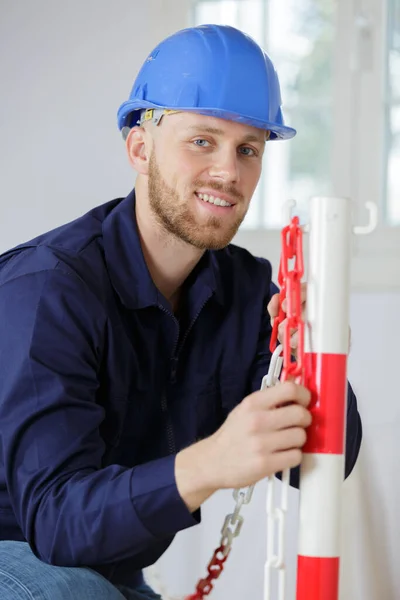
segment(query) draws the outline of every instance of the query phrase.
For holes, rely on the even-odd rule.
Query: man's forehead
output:
[[[186,131],[189,133],[207,133],[219,136],[232,136],[244,138],[249,141],[255,141],[264,142],[268,136],[266,131],[244,124],[217,117],[195,113],[182,111],[169,116],[171,119],[171,125],[175,128],[179,120],[179,131]]]

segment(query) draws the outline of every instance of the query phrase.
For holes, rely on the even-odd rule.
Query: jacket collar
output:
[[[149,273],[143,254],[139,237],[135,213],[135,189],[130,194],[116,205],[103,222],[103,235],[105,256],[108,270],[113,286],[122,303],[129,309],[136,309],[158,305],[167,307],[168,303],[156,287]],[[215,251],[206,251],[201,259],[187,279],[189,298],[197,298],[212,293],[221,304],[223,301],[223,291],[220,271]]]

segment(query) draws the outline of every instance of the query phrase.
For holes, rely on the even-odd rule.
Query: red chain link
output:
[[[278,338],[278,326],[286,319],[284,334],[284,360],[281,381],[289,379],[298,379],[302,377],[304,361],[304,323],[302,318],[301,299],[301,281],[304,271],[302,239],[302,233],[298,217],[293,217],[291,223],[282,230],[282,252],[278,277],[278,282],[281,289],[279,299],[279,313],[274,322],[270,345],[271,353],[275,350]],[[207,567],[208,576],[199,580],[194,594],[187,596],[184,600],[201,600],[210,594],[214,586],[213,581],[220,577],[229,554],[226,550],[225,546],[221,545],[215,551]],[[290,338],[291,332],[294,328],[298,330],[298,344],[296,361],[291,357]],[[286,315],[282,308],[282,301],[287,300]],[[293,269],[290,269],[290,261],[294,261]]]
[[[229,551],[225,556],[224,551],[225,547],[221,545],[216,549],[210,562],[207,568],[208,576],[202,579],[200,579],[196,587],[195,593],[185,598],[185,600],[202,600],[205,596],[209,595],[213,588],[213,584],[212,581],[218,578],[221,574],[224,568],[224,564],[229,556]]]
[[[279,325],[284,321],[283,348],[283,368],[280,380],[285,381],[289,379],[301,382],[304,371],[304,322],[302,317],[301,282],[304,272],[303,249],[303,239],[302,230],[299,224],[298,216],[292,218],[291,223],[282,230],[282,251],[278,276],[278,282],[280,287],[278,315],[274,321],[270,344],[270,349],[273,353],[277,346]],[[290,337],[294,330],[298,330],[298,344],[295,360],[292,355],[290,343]],[[285,313],[281,307],[285,298],[287,304]]]

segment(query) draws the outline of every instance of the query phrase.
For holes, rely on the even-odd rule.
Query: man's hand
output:
[[[278,315],[279,311],[279,293],[276,293],[271,299],[268,305],[267,309],[270,316],[271,326],[273,326],[274,320]],[[306,299],[307,288],[306,287],[306,283],[301,283],[301,298],[302,314],[302,318],[305,319]],[[291,329],[290,334],[291,334],[290,345],[292,349],[292,352],[295,356],[298,343],[298,336],[297,329]],[[283,343],[284,330],[286,319],[278,326],[278,339],[281,344]],[[287,310],[287,303],[286,298],[282,304],[282,309],[286,314]]]
[[[268,305],[267,309],[270,316],[271,325],[273,328],[274,319],[278,316],[279,310],[279,293],[273,295]],[[305,321],[306,315],[307,283],[301,283],[301,297],[302,317]],[[298,333],[296,329],[291,329],[290,334],[291,334],[290,343],[293,355],[296,356],[298,341]],[[281,344],[283,343],[284,330],[286,319],[278,326],[278,339]],[[287,308],[287,302],[285,298],[282,304],[282,309],[286,314]],[[349,326],[349,347],[348,351],[350,352],[351,340],[351,329]]]
[[[307,408],[311,397],[310,392],[305,388],[292,382],[286,382],[278,386],[253,393],[245,398],[229,415],[224,423],[215,434],[178,453],[175,464],[175,474],[178,491],[191,512],[195,510],[215,491],[222,488],[237,488],[249,486],[268,476],[285,469],[298,466],[302,458],[302,447],[306,441],[306,428],[311,424],[311,415]]]

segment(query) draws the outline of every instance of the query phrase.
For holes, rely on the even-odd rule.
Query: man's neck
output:
[[[154,215],[148,211],[145,202],[136,201],[136,218],[143,254],[151,276],[157,288],[170,303],[174,312],[178,309],[180,298],[180,291],[184,282],[201,258],[204,252],[176,238],[171,234],[163,230]]]

